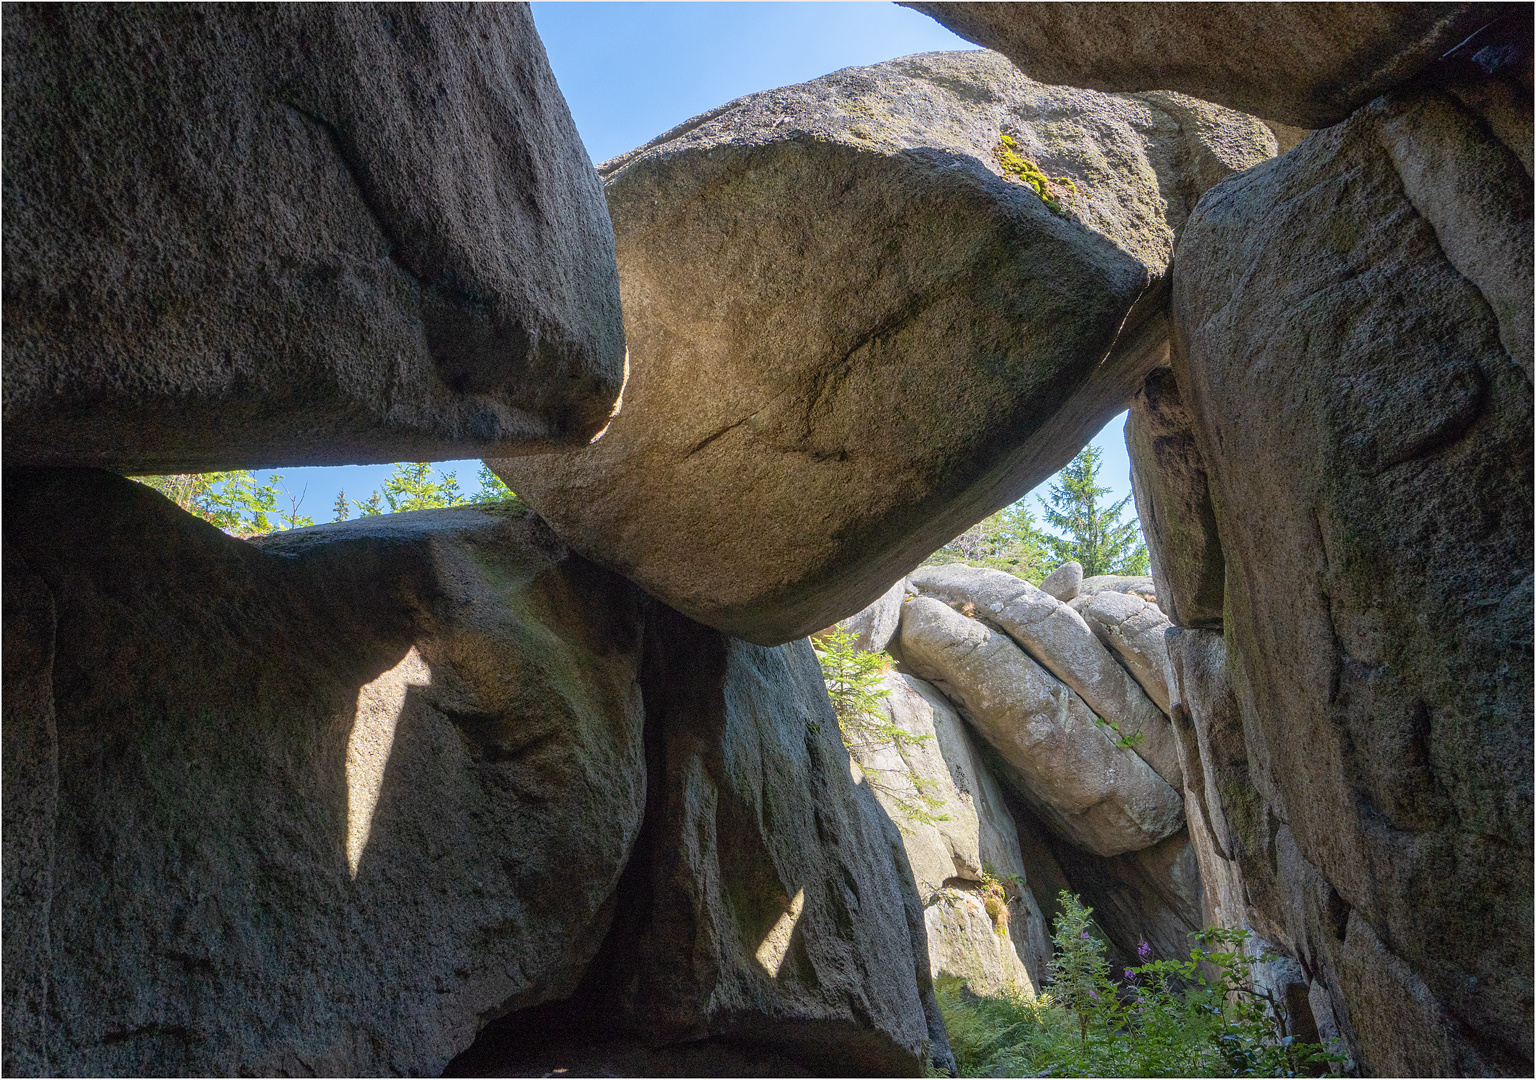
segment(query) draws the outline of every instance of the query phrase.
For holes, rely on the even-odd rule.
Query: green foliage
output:
[[[460,492],[455,473],[441,474],[441,478],[435,480],[432,465],[426,462],[396,464],[394,473],[382,485],[383,495],[392,513],[428,509],[447,508],[464,504],[466,500]]]
[[[1055,564],[1075,560],[1082,564],[1084,577],[1106,574],[1143,575],[1149,572],[1148,556],[1137,519],[1122,523],[1119,518],[1133,497],[1129,496],[1110,506],[1101,508],[1098,501],[1112,489],[1096,485],[1102,452],[1090,445],[1084,448],[1059,474],[1059,482],[1050,485],[1050,504],[1042,503],[1047,523],[1064,536],[1043,535],[1043,542]]]
[[[368,500],[356,503],[360,517],[383,515],[384,511],[379,491],[375,490],[371,495]]]
[[[289,495],[290,509],[286,514],[277,509],[279,491],[288,494],[280,485],[281,475],[273,473],[266,484],[257,484],[251,470],[237,470],[226,472],[135,477],[131,478],[157,490],[183,509],[230,533],[248,535],[268,533],[278,527],[277,522],[293,527],[313,524],[312,520],[297,513],[303,494],[296,499]]]
[[[1021,501],[977,523],[925,560],[926,566],[960,562],[973,566],[999,569],[1038,585],[1053,566],[1045,542],[1046,536],[1039,528],[1030,509]]]
[[[488,466],[485,462],[481,460],[477,476],[479,489],[475,502],[510,501],[518,498],[505,483]]]
[[[909,822],[932,824],[949,818],[940,812],[944,801],[932,793],[936,783],[907,769],[904,774],[905,785],[887,779],[886,771],[862,765],[886,747],[898,751],[927,742],[932,736],[914,735],[893,722],[880,704],[890,691],[878,685],[888,662],[884,654],[861,651],[855,647],[856,635],[835,628],[814,641],[829,696],[846,748],[860,760],[867,782],[896,805]]]
[[[338,494],[333,506],[333,522],[339,522],[348,520],[350,516],[350,506],[345,496],[344,490],[338,490]]]
[[[1125,970],[1123,984],[1111,980],[1105,957],[1107,948],[1080,899],[1063,891],[1053,939],[1056,951],[1049,968],[1049,994],[1031,1002],[1018,997],[983,999],[967,994],[956,980],[939,980],[936,989],[962,1076],[1290,1076],[1318,1074],[1340,1058],[1316,1044],[1300,1043],[1284,1032],[1283,1008],[1254,994],[1245,931],[1210,928],[1197,934],[1187,960],[1150,960],[1150,947],[1139,949],[1144,963]]]

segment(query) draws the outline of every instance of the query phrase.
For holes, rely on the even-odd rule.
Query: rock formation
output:
[[[1215,181],[1274,153],[1273,135],[1256,120],[1171,93],[1116,97],[1032,83],[995,53],[963,52],[918,55],[749,96],[716,109],[601,167],[615,228],[631,368],[623,412],[592,447],[490,464],[578,549],[695,619],[766,645],[805,635],[870,604],[886,586],[968,525],[1014,500],[1062,465],[1123,404],[1166,349],[1164,282],[1178,229],[1199,195]]]
[[[1406,80],[1516,5],[1491,3],[1250,4],[1190,3],[1152,7],[1045,3],[912,3],[903,4],[929,15],[966,39],[1003,53],[1034,79],[1119,93],[1157,87],[1175,90],[1287,125],[1310,129],[1336,123],[1392,86]]]
[[[452,458],[587,442],[609,419],[623,379],[624,347],[610,225],[598,185],[525,6],[224,5],[109,7],[11,4],[4,9],[4,450],[8,465],[95,465],[132,473]]]
[[[575,994],[593,974],[629,995],[609,1026],[643,1032],[636,1045],[659,1049],[703,1036],[768,1044],[799,1061],[836,1060],[857,1071],[914,1073],[925,1052],[942,1065],[947,1051],[928,985],[920,900],[897,873],[899,839],[871,795],[854,788],[817,667],[806,644],[762,650],[690,623],[567,550],[534,516],[467,509],[395,515],[277,534],[256,545],[227,537],[142,486],[95,470],[8,471],[5,485],[6,605],[5,1054],[8,1073],[436,1073],[472,1044],[486,1019]]]
[[[951,705],[936,688],[912,676],[891,672],[882,681],[884,715],[911,740],[900,745],[854,739],[849,748],[867,783],[898,827],[924,909],[931,973],[965,978],[976,994],[996,994],[1008,990],[1032,996],[1039,990],[1051,952],[1049,930],[1038,907],[1021,853],[1017,830],[997,781],[983,762],[974,738]]]

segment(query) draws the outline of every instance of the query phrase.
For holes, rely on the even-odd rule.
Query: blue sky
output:
[[[917,52],[975,47],[922,14],[884,2],[816,3],[668,3],[550,2],[532,4],[532,11],[552,67],[592,161],[598,163],[641,144],[692,116],[744,94],[809,80],[843,67],[871,64]],[[328,522],[339,490],[351,500],[363,500],[393,472],[390,465],[279,469],[282,486],[303,500],[300,513]],[[1113,489],[1112,501],[1129,494],[1129,467],[1122,435],[1123,413],[1092,440],[1104,452],[1100,483]],[[438,469],[456,472],[462,490],[475,492],[478,461],[443,462]],[[1028,505],[1040,512],[1033,495]]]

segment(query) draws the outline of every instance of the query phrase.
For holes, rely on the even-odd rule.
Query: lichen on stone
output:
[[[1048,209],[1058,217],[1066,218],[1071,216],[1061,200],[1067,191],[1077,195],[1077,187],[1071,177],[1050,177],[1033,161],[1019,154],[1016,140],[1005,132],[1000,132],[998,145],[993,149],[1004,176],[1033,189]]]

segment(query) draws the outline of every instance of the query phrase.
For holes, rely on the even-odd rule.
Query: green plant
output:
[[[494,473],[483,460],[479,466],[477,477],[479,488],[475,502],[511,501],[518,498],[498,475]]]
[[[1002,570],[1038,585],[1052,567],[1044,542],[1044,537],[1027,505],[1022,500],[972,526],[925,560],[925,566],[959,562],[969,565]]]
[[[1133,497],[1129,495],[1109,507],[1100,508],[1098,500],[1112,490],[1096,484],[1102,455],[1098,447],[1086,446],[1058,475],[1060,482],[1050,484],[1050,504],[1042,503],[1047,523],[1065,536],[1043,535],[1042,541],[1057,564],[1074,560],[1082,564],[1084,577],[1105,574],[1145,575],[1148,571],[1147,549],[1140,535],[1139,520],[1134,517],[1128,522],[1120,523],[1120,516]]]
[[[272,532],[275,527],[273,519],[289,521],[289,526],[313,524],[312,520],[298,516],[297,509],[303,498],[293,499],[290,513],[284,514],[276,509],[281,474],[272,474],[265,484],[258,484],[249,469],[224,472],[131,477],[160,492],[183,509],[230,533],[248,535]]]
[[[936,988],[962,1075],[1145,1076],[1293,1076],[1319,1072],[1342,1058],[1316,1044],[1300,1043],[1284,1032],[1283,1006],[1254,992],[1246,931],[1211,928],[1196,934],[1187,960],[1153,960],[1150,945],[1140,945],[1141,965],[1125,969],[1121,983],[1111,979],[1106,959],[1107,945],[1078,898],[1063,891],[1053,936],[1056,951],[1049,968],[1049,993],[1028,1004],[1019,998],[981,999],[941,980]]]
[[[383,494],[392,513],[426,509],[446,508],[461,505],[466,501],[459,490],[455,472],[442,474],[440,479],[433,480],[433,468],[429,462],[397,463],[394,472],[382,485]]]
[[[1074,181],[1068,177],[1050,177],[1033,161],[1019,154],[1017,142],[1005,132],[999,135],[999,144],[993,150],[1004,174],[1033,189],[1048,209],[1055,215],[1065,218],[1070,214],[1061,201],[1065,191],[1076,195],[1078,190]]]
[[[892,721],[880,703],[890,692],[878,684],[888,662],[884,654],[856,649],[856,635],[834,628],[813,641],[844,745],[859,761],[868,783],[895,805],[909,822],[932,824],[949,818],[940,812],[944,801],[934,794],[936,783],[908,768],[903,771],[904,784],[894,782],[885,775],[887,771],[863,765],[886,747],[900,752],[928,741],[932,736],[910,734]]]

